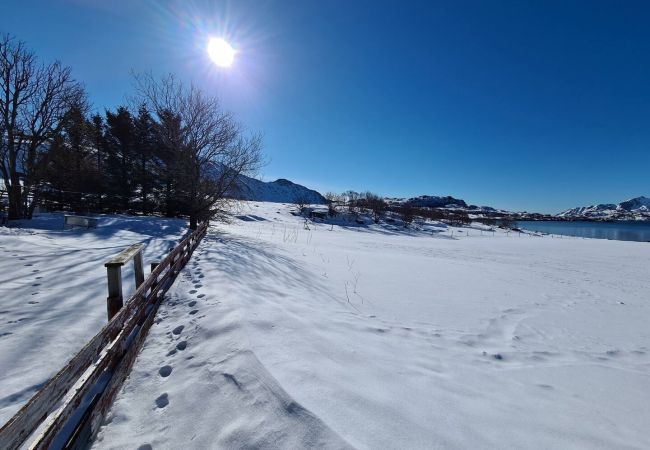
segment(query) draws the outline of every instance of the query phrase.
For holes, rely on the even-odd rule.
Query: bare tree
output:
[[[306,198],[306,196],[300,194],[295,197],[294,202],[298,210],[301,215],[305,213],[309,204],[309,199]]]
[[[404,202],[401,206],[398,207],[397,211],[401,218],[404,224],[404,228],[408,228],[415,218],[416,211],[412,204],[408,202]]]
[[[199,222],[224,214],[241,189],[241,175],[256,173],[261,163],[261,137],[257,135],[248,136],[230,114],[223,111],[218,98],[207,95],[193,85],[186,85],[171,75],[156,80],[151,74],[136,76],[136,85],[140,103],[144,103],[155,117],[160,141],[173,156],[175,170],[173,182],[176,186],[175,194],[189,218],[191,229],[195,229]]]
[[[341,201],[341,196],[333,192],[329,192],[324,195],[325,199],[326,197],[328,208],[328,215],[331,217],[336,217],[338,214],[337,204]]]
[[[363,196],[365,205],[373,214],[373,218],[375,223],[379,223],[382,217],[388,206],[384,199],[378,195],[370,192],[366,192]]]
[[[72,78],[70,68],[62,66],[58,61],[48,65],[39,63],[36,57],[25,45],[8,34],[3,34],[0,38],[0,170],[8,193],[9,209],[9,219],[30,218],[37,203],[43,186],[43,176],[48,163],[49,143],[60,131],[63,125],[65,116],[72,107],[85,108],[85,98],[82,86]]]
[[[358,207],[359,193],[352,190],[348,190],[341,195],[345,199],[348,209],[349,213],[355,217],[358,215]]]

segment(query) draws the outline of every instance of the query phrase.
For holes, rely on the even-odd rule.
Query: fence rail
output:
[[[16,449],[28,443],[28,449],[58,449],[83,448],[93,438],[122,383],[126,377],[154,319],[160,301],[207,232],[207,224],[201,224],[198,229],[189,235],[162,260],[126,303],[94,337],[40,390],[0,429],[0,449]]]

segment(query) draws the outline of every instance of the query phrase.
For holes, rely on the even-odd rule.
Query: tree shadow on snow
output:
[[[292,291],[316,293],[323,294],[340,303],[348,303],[344,299],[335,297],[325,286],[320,278],[316,276],[305,267],[306,263],[302,263],[282,254],[282,250],[269,244],[239,236],[235,236],[219,231],[218,233],[210,232],[204,239],[204,243],[210,250],[202,258],[212,263],[216,263],[220,270],[220,275],[225,277],[236,286],[242,289],[281,296],[286,296],[288,292]],[[307,300],[300,296],[300,300]]]

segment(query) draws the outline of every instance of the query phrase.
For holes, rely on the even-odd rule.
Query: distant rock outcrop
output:
[[[453,207],[462,208],[467,208],[468,206],[464,200],[455,198],[451,196],[434,196],[425,195],[408,199],[404,202],[416,207],[441,208],[449,208]]]

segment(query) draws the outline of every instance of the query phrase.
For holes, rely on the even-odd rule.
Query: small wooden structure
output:
[[[26,448],[33,450],[85,448],[95,435],[129,371],[153,321],[158,307],[164,295],[187,262],[207,231],[207,224],[202,224],[169,253],[155,268],[147,279],[143,281],[122,308],[118,310],[106,325],[0,429],[0,449],[7,450]],[[131,248],[117,256],[134,258],[138,252]]]
[[[88,228],[96,228],[98,220],[97,218],[84,216],[70,215],[64,215],[64,228],[69,227],[80,226]]]
[[[108,319],[110,321],[123,305],[122,281],[121,270],[122,266],[132,259],[134,263],[135,284],[137,289],[144,281],[144,276],[142,252],[145,244],[134,244],[129,247],[104,264],[107,269],[108,289],[107,307]]]
[[[311,210],[309,213],[309,217],[312,219],[320,219],[324,220],[327,219],[327,211],[317,211]]]

